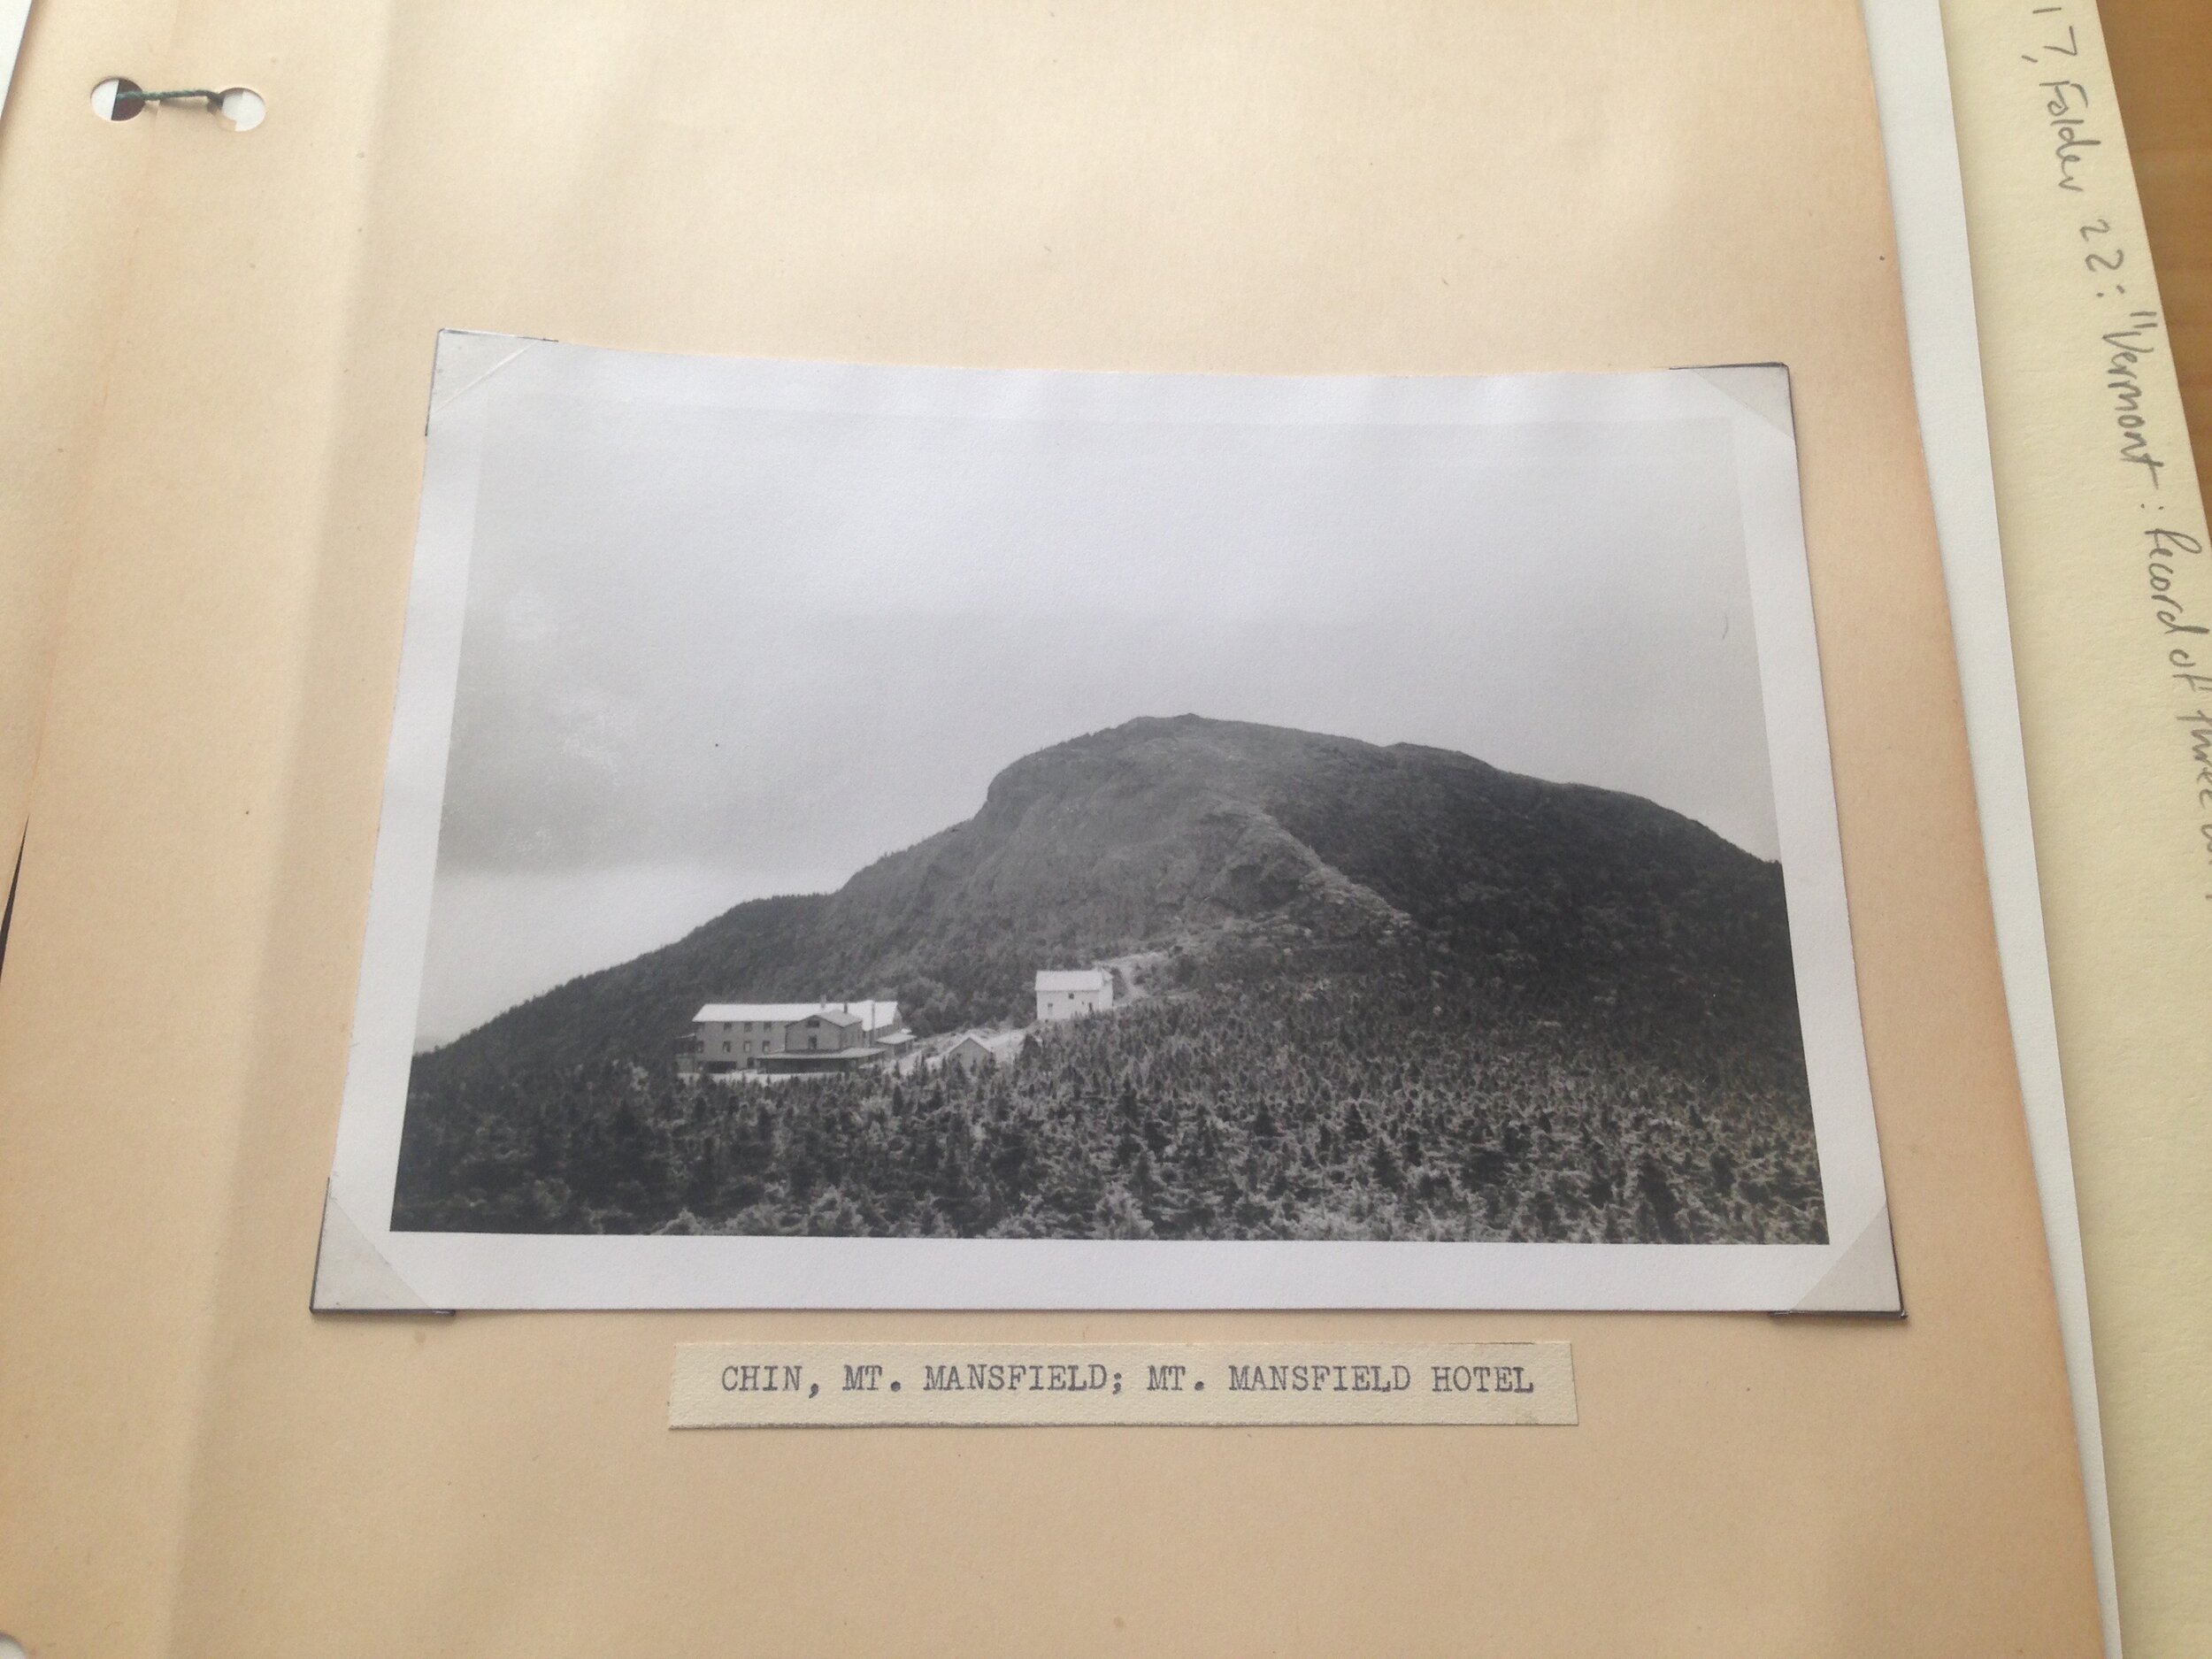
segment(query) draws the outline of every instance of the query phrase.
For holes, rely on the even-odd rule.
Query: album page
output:
[[[2096,1651],[2097,1614],[2052,1290],[2006,1017],[1908,356],[1867,45],[1855,6],[421,5],[307,9],[273,0],[35,15],[10,122],[29,88],[68,85],[83,140],[42,117],[37,140],[138,170],[128,262],[87,257],[85,283],[116,280],[99,337],[128,391],[80,405],[98,431],[72,499],[69,587],[0,1002],[6,1617],[32,1647],[128,1653],[637,1650],[1946,1653]],[[1589,631],[1589,698],[1555,678],[1523,736],[1417,718],[1421,641],[1451,624],[1534,671],[1555,628],[1503,631],[1401,563],[1375,716],[1230,694],[1290,683],[1295,650],[1225,656],[1233,580],[1271,568],[1230,545],[1187,586],[1189,626],[1222,628],[1219,687],[1054,703],[1087,680],[1069,640],[962,728],[993,737],[943,757],[818,722],[824,780],[903,774],[912,819],[825,810],[791,844],[813,860],[702,892],[659,937],[599,938],[618,971],[743,906],[828,895],[872,864],[972,822],[993,783],[1055,746],[1187,716],[1220,741],[1597,801],[1703,849],[1715,879],[1770,893],[1778,878],[1818,1171],[1819,1219],[1884,1207],[1903,1312],[1598,1311],[1564,1298],[933,1308],[813,1292],[717,1306],[374,1315],[311,1311],[334,1171],[346,1170],[396,742],[442,419],[590,351],[677,365],[1036,378],[1002,443],[1033,437],[1064,378],[1414,384],[1457,403],[1414,426],[1561,378],[1693,386],[1671,372],[1786,372],[1819,718],[1775,720],[1756,553],[1712,518],[1747,477],[1661,420],[1645,441],[1684,445],[1678,476],[1649,468],[1644,547],[1694,538],[1748,612],[1725,636],[1678,659],[1711,669],[1709,789],[1654,747],[1569,758],[1559,744],[1655,716],[1635,656],[1657,612],[1617,588],[1618,612],[1566,568],[1632,551],[1560,549],[1562,585],[1516,613],[1609,619]],[[671,1430],[680,1344],[1564,1345],[1574,1409],[1548,1421]],[[685,974],[650,1086],[720,1103],[751,1133],[776,1100],[860,1079],[677,1082],[703,1010],[893,1002],[917,1048],[955,1033],[1017,1050],[953,1091],[1018,1085],[1039,995],[1128,994],[1054,1041],[1102,1045],[1188,1003],[1122,957],[1159,949],[1138,928],[1006,953],[993,1003],[856,963],[803,983]],[[1671,1140],[1649,1090],[1601,1249],[1806,1248],[1816,1225],[1809,1172],[1775,1134],[1750,1178]],[[1480,1170],[1375,1156],[1372,1116],[1348,1209],[1354,1237],[936,1241],[1098,1249],[1584,1248],[1480,1202]],[[1603,1037],[1441,956],[1435,1010],[1486,1018],[1509,1040],[1434,1064],[1586,1068]],[[723,658],[686,645],[668,679],[709,688],[867,601],[858,545],[808,591],[748,594]],[[1847,938],[1870,1153],[1855,1186],[1832,1154],[1806,1006]],[[244,134],[169,110],[108,128],[82,112],[119,52],[142,85],[252,66],[270,118]],[[1783,777],[1824,729],[1844,914],[1801,941],[1808,866]],[[1416,440],[1341,418],[1283,480],[1294,501],[1371,500],[1337,480],[1404,465]],[[426,972],[399,1057],[411,1069],[546,987],[434,1002]],[[1220,989],[1236,1021],[1340,1017],[1305,990],[1296,952]],[[557,343],[442,405],[442,334]],[[1462,515],[1420,490],[1379,491],[1399,514],[1478,525],[1521,510],[1501,476]],[[1543,522],[1594,528],[1635,480],[1590,472]],[[915,532],[964,470],[956,449],[908,473]],[[1788,1075],[1775,976],[1722,975],[1764,1002],[1771,1094]],[[912,1248],[923,1239],[759,1231],[693,1240]],[[652,1245],[672,1235],[461,1231],[408,1238]],[[1265,444],[1212,471],[1271,511]],[[1773,838],[1750,810],[1746,720],[1763,733]],[[1682,641],[1721,634],[1711,588],[1690,583]],[[870,662],[954,663],[926,626]],[[1445,1215],[1441,1239],[1379,1236],[1392,1216]],[[643,753],[577,723],[573,755]],[[986,557],[1010,498],[978,518],[965,556]],[[701,486],[672,442],[664,505]],[[1735,449],[1767,417],[1713,410]],[[941,713],[951,692],[884,706],[902,720]],[[1285,525],[1353,548],[1359,524]],[[474,1302],[520,1307],[530,1273]]]

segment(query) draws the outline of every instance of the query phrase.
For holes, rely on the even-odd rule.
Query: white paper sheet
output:
[[[2121,1653],[2111,1534],[2085,1280],[2029,799],[1985,403],[1962,181],[1939,0],[1863,0],[1890,175],[1916,390],[1948,594],[2009,1017],[2042,1207],[2076,1420],[2108,1655]]]

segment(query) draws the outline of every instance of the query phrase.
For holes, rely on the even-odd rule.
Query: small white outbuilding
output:
[[[1040,971],[1035,977],[1036,1018],[1041,1022],[1064,1021],[1109,1010],[1112,1007],[1112,982],[1110,973],[1098,968],[1072,971]]]

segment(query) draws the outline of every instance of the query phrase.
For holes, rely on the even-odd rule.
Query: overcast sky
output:
[[[973,814],[996,772],[1034,749],[1138,716],[1192,713],[1458,749],[1512,770],[1632,791],[1692,816],[1764,858],[1778,853],[1730,434],[1721,423],[1342,427],[957,419],[653,406],[538,391],[503,399],[487,440],[419,1033],[442,1041],[549,985],[673,939],[741,898],[834,888],[868,861]]]

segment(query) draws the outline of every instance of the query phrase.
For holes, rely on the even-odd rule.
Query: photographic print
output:
[[[317,1305],[1445,1305],[1894,1307],[1895,1294],[1851,964],[1784,369],[1397,380],[1010,373],[686,359],[449,333],[434,380],[423,513],[346,1106]]]

